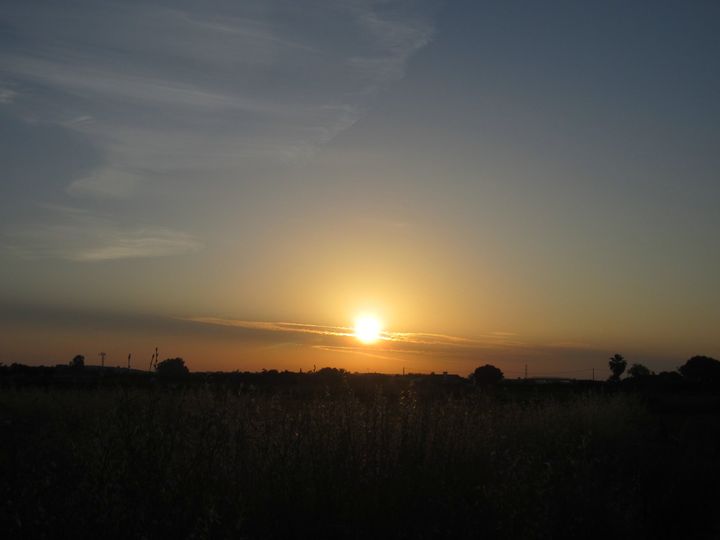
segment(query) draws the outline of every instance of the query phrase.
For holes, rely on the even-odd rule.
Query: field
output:
[[[48,538],[487,538],[710,538],[720,535],[717,513],[720,445],[720,427],[716,413],[656,412],[638,393],[591,390],[561,393],[543,389],[520,393],[508,389],[423,393],[410,386],[393,393],[379,386],[359,393],[343,382],[308,392],[227,387],[219,384],[100,385],[89,388],[13,387],[0,389],[0,518],[7,537]]]

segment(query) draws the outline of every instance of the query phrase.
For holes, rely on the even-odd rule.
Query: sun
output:
[[[380,321],[376,317],[369,315],[364,315],[357,318],[355,322],[355,337],[364,344],[370,344],[379,340],[381,336],[381,330],[382,330]]]

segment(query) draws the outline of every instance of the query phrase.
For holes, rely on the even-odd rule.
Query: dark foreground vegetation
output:
[[[521,381],[479,385],[459,377],[352,375],[333,369],[310,374],[194,374],[166,378],[116,370],[43,372],[3,369],[0,393],[0,526],[5,538],[557,538],[720,538],[720,402],[716,387],[675,379],[662,382],[528,384]]]

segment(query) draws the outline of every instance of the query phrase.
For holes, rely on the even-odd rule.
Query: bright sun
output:
[[[363,343],[370,344],[375,342],[380,339],[381,329],[380,321],[374,316],[365,315],[357,318],[355,322],[355,337]]]

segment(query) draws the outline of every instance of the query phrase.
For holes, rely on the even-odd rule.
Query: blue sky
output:
[[[359,310],[377,312],[391,330],[490,340],[507,335],[504,352],[476,352],[512,364],[526,362],[530,351],[551,350],[564,358],[562,368],[605,364],[605,357],[619,349],[657,366],[674,366],[693,354],[720,354],[714,331],[720,322],[719,166],[720,8],[714,2],[579,2],[251,1],[246,2],[110,1],[29,2],[8,0],[0,17],[0,297],[3,319],[26,336],[46,334],[66,311],[101,318],[119,312],[142,328],[144,316],[345,326]],[[39,361],[50,352],[9,337],[0,358]],[[249,361],[239,334],[222,367]],[[295,342],[285,331],[266,346]],[[135,338],[126,335],[115,346],[128,348]],[[82,324],[62,332],[82,336]],[[438,355],[437,369],[452,362]]]

